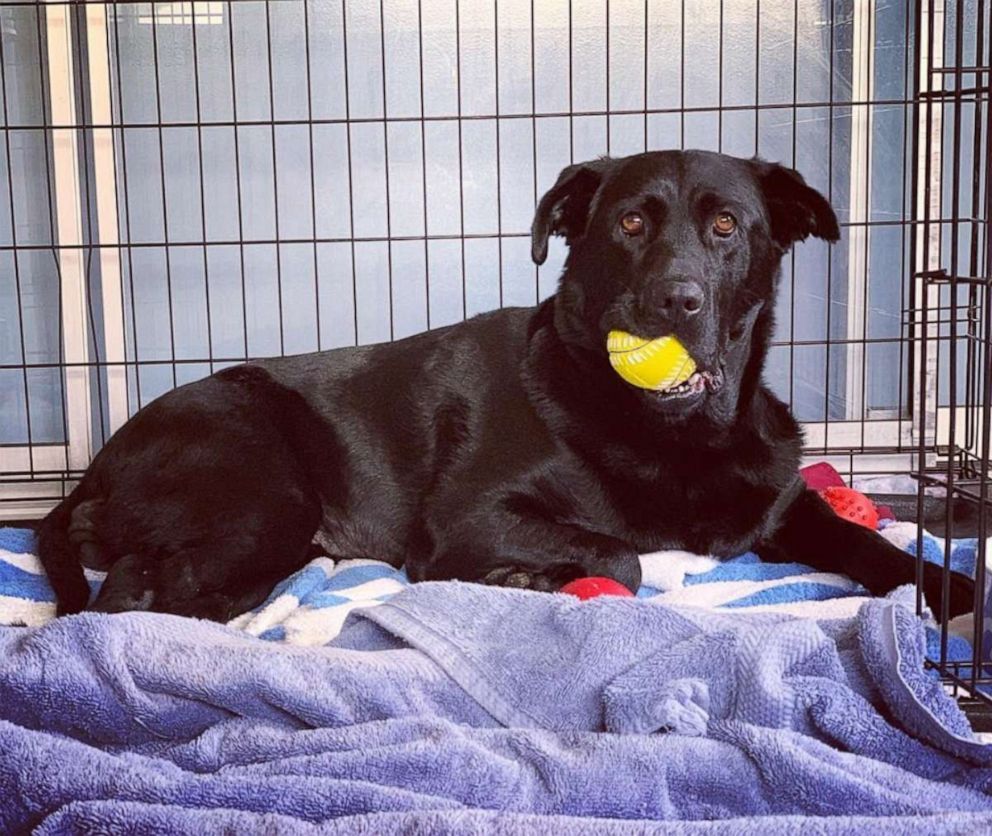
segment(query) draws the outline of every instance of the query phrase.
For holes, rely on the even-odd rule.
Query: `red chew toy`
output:
[[[609,578],[603,577],[585,577],[570,582],[561,588],[561,592],[573,595],[581,600],[586,600],[604,595],[610,595],[624,597],[634,597],[633,593],[620,583]]]
[[[821,497],[828,503],[838,516],[863,526],[872,530],[876,530],[878,526],[879,516],[874,504],[863,494],[851,488],[833,486],[820,490]]]

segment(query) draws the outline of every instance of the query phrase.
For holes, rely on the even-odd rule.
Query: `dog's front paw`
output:
[[[144,611],[153,609],[156,596],[154,567],[150,560],[133,554],[121,557],[113,565],[90,608],[93,612],[114,613],[136,610]]]
[[[481,580],[482,584],[547,592],[556,591],[569,582],[582,574],[581,570],[577,567],[564,567],[560,566],[543,569],[510,565],[496,568],[485,575]]]

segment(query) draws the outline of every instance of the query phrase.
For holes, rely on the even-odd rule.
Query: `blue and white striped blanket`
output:
[[[867,598],[864,588],[844,576],[819,572],[797,563],[766,564],[750,553],[726,561],[682,552],[669,551],[641,556],[644,583],[638,594],[664,603],[713,608],[749,608],[753,611],[774,611],[818,619],[853,617]],[[231,625],[263,639],[301,645],[322,645],[334,638],[351,610],[379,605],[410,584],[404,572],[382,562],[365,559],[337,561],[319,557],[278,585],[263,605],[232,620]],[[0,528],[0,624],[40,625],[54,618],[54,596],[34,551],[33,533],[22,529]],[[913,554],[916,547],[916,525],[894,522],[881,531],[883,536]],[[952,564],[960,571],[973,574],[977,542],[972,539],[953,543]],[[926,533],[924,554],[935,562],[943,560],[943,542]],[[95,592],[104,577],[100,572],[86,572]]]

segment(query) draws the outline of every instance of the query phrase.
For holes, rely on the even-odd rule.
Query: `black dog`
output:
[[[828,202],[791,169],[704,152],[660,152],[570,166],[540,202],[533,227],[533,259],[543,263],[550,234],[564,235],[571,250],[557,295],[534,309],[508,309],[390,344],[247,363],[175,390],[142,409],[104,446],[73,493],[42,522],[39,548],[64,614],[85,608],[89,596],[81,565],[110,571],[91,610],[147,609],[224,620],[261,602],[275,582],[306,563],[316,543],[332,557],[366,556],[406,565],[412,580],[454,578],[550,591],[581,575],[610,576],[634,590],[640,582],[638,554],[671,547],[726,557],[754,548],[771,560],[794,560],[854,577],[875,594],[915,580],[915,562],[874,533],[840,519],[797,479],[802,434],[791,414],[761,383],[780,262],[790,245],[811,235],[837,241],[839,228]],[[658,392],[632,387],[609,367],[605,336],[614,328],[649,338],[673,333],[689,350],[700,372],[678,391]],[[961,575],[952,577],[950,613],[972,609],[972,583]],[[924,584],[929,605],[940,610],[940,571],[927,564]]]

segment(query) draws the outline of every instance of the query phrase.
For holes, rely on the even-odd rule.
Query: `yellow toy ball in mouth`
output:
[[[696,372],[696,364],[680,341],[675,336],[664,336],[651,340],[635,336],[624,331],[612,330],[607,336],[607,348],[611,365],[623,379],[637,387],[657,391],[666,391],[687,381]]]

